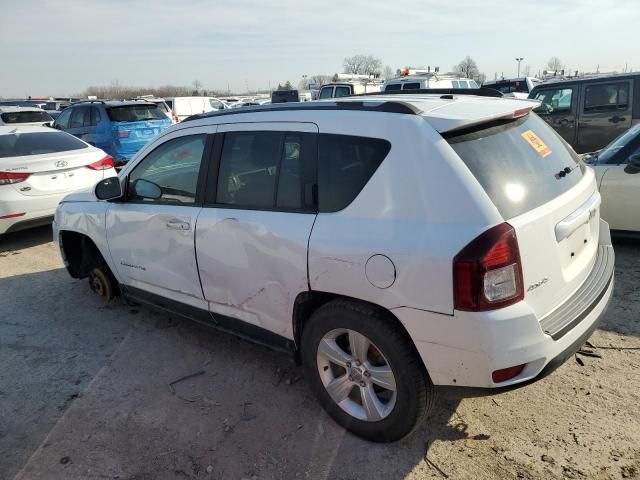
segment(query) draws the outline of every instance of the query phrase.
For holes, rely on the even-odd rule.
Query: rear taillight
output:
[[[87,165],[87,168],[94,170],[105,170],[111,168],[113,168],[115,165],[113,158],[108,155],[106,156],[100,160],[91,164]]]
[[[118,131],[118,137],[121,138],[128,138],[129,136],[130,131],[126,130],[120,130],[122,131]]]
[[[524,298],[521,260],[515,231],[512,226],[507,223],[503,223],[492,228],[483,233],[466,246],[454,259],[453,266],[454,300],[455,309],[465,311],[486,311],[504,307],[516,303]]]
[[[0,185],[3,185],[19,183],[24,181],[31,175],[30,173],[14,172],[0,172]]]
[[[179,123],[179,117],[173,112],[172,111],[172,116],[174,121],[177,123]]]

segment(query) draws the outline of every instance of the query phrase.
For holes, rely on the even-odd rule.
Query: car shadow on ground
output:
[[[440,467],[427,456],[432,443],[488,439],[482,432],[472,432],[457,411],[458,401],[439,399],[428,420],[406,439],[389,445],[366,442],[346,432],[324,413],[306,384],[302,371],[289,357],[205,326],[142,306],[130,306],[120,298],[106,305],[91,293],[85,281],[72,281],[62,268],[51,271],[0,278],[0,290],[13,299],[0,326],[0,336],[11,345],[3,362],[7,375],[0,375],[0,410],[13,419],[3,427],[4,443],[11,455],[3,464],[10,472],[25,467],[19,478],[85,478],[88,471],[96,473],[95,478],[201,478],[209,465],[215,478],[317,478],[321,479],[402,478],[418,467],[436,472]]]
[[[16,250],[28,248],[44,244],[52,241],[52,232],[51,225],[45,225],[40,227],[20,231],[3,235],[0,235],[0,258],[8,253],[10,254]]]
[[[599,328],[603,330],[631,336],[640,337],[640,319],[633,311],[633,304],[640,304],[640,239],[634,239],[614,237],[613,242],[616,257],[614,293],[611,302]]]

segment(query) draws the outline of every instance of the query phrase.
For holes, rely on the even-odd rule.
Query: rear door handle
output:
[[[170,229],[181,230],[190,230],[191,227],[189,222],[182,221],[180,220],[174,219],[172,220],[171,220],[166,223],[166,227]]]

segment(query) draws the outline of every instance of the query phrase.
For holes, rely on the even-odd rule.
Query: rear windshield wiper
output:
[[[566,167],[555,174],[555,179],[559,179],[563,178],[569,174],[581,165],[577,164],[573,167]]]

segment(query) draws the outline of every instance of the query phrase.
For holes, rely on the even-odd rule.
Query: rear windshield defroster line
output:
[[[484,189],[498,210],[505,219],[513,218],[548,202],[575,186],[584,175],[585,166],[556,132],[534,113],[517,119],[493,121],[465,129],[442,134]],[[563,177],[557,177],[556,173],[569,167],[572,172]]]

